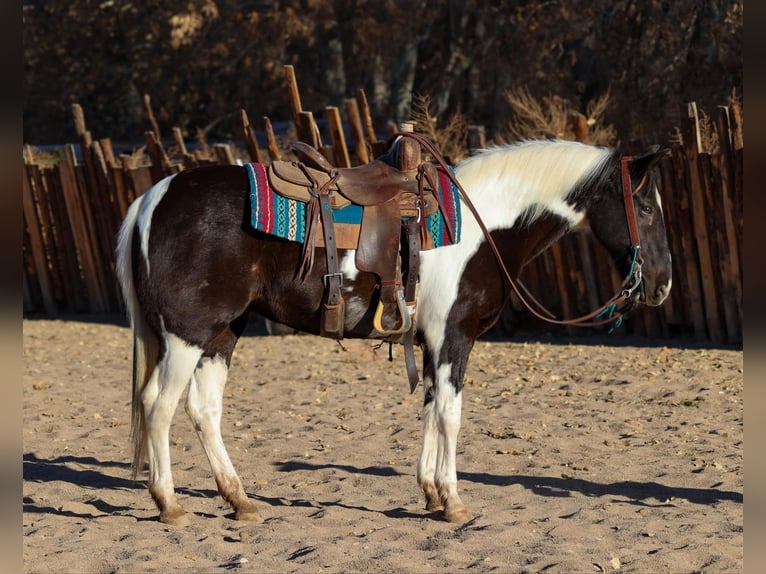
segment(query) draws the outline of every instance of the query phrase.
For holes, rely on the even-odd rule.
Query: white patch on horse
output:
[[[177,174],[173,174],[163,179],[152,187],[142,196],[142,200],[137,218],[137,222],[141,239],[141,248],[147,267],[147,273],[149,273],[148,245],[153,213],[159,203],[167,191],[171,181]]]
[[[369,301],[359,296],[345,297],[345,324],[347,328],[352,329],[362,320],[368,309]]]
[[[563,217],[574,227],[584,221],[584,213],[577,211],[565,200],[575,185],[586,175],[595,172],[610,156],[610,150],[571,142],[528,141],[513,145],[490,148],[457,164],[455,171],[458,180],[469,196],[488,230],[510,229],[523,213],[528,224],[547,212]],[[469,209],[463,203],[461,207],[462,219],[461,243],[423,252],[421,258],[419,305],[419,324],[434,355],[438,356],[442,346],[448,314],[456,299],[463,270],[485,238]]]
[[[664,215],[664,211],[663,210],[661,197],[658,186],[656,184],[654,187],[656,201],[660,211],[660,213]]]
[[[344,280],[355,281],[358,274],[358,270],[355,261],[356,250],[346,250],[341,260],[339,268]],[[346,287],[346,290],[350,291],[354,287]]]

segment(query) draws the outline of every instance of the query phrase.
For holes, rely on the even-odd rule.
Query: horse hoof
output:
[[[459,510],[444,512],[443,517],[445,521],[453,523],[464,523],[472,518],[471,514],[464,508]]]
[[[159,521],[165,524],[182,527],[189,525],[190,521],[189,514],[182,510],[160,512]]]
[[[427,502],[426,509],[429,512],[438,512],[444,510],[444,506],[440,501],[436,500],[431,500]]]
[[[247,509],[249,510],[239,511],[235,512],[234,519],[240,521],[246,521],[256,523],[262,523],[263,519],[259,513],[256,509]]]

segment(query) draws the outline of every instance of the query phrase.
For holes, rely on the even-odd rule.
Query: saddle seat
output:
[[[414,169],[400,169],[391,164],[397,158],[396,143],[389,153],[363,165],[351,168],[334,168],[316,149],[302,142],[292,142],[291,147],[303,161],[273,161],[269,167],[269,183],[277,193],[299,201],[308,202],[314,192],[328,185],[332,209],[339,209],[351,204],[367,207],[384,203],[397,197],[402,217],[430,216],[439,208],[430,182],[436,182],[436,168],[430,163],[417,164]],[[426,177],[421,194],[418,169],[429,170],[430,183]]]

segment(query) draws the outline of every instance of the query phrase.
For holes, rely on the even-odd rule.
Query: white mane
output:
[[[530,222],[547,210],[564,217],[575,226],[581,218],[564,200],[583,177],[596,172],[610,158],[611,150],[574,142],[558,140],[530,140],[509,145],[490,147],[459,163],[455,169],[458,180],[477,208],[489,229],[511,227],[526,209]]]
[[[567,219],[572,227],[584,220],[584,213],[578,212],[565,201],[571,191],[588,175],[600,173],[611,154],[610,150],[567,141],[526,141],[520,143],[490,148],[459,163],[454,170],[457,177],[489,231],[511,228],[523,214],[529,223],[546,211]],[[461,212],[462,218],[461,239],[458,244],[421,252],[421,278],[418,315],[420,323],[437,356],[441,348],[447,316],[458,294],[458,285],[462,270],[485,239],[468,207],[462,202]]]

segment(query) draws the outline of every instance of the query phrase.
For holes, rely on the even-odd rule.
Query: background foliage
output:
[[[378,126],[410,117],[413,96],[427,96],[433,116],[444,119],[459,111],[469,122],[486,126],[489,134],[508,131],[508,124],[517,121],[508,95],[524,93],[538,100],[557,98],[583,112],[608,93],[609,109],[599,111],[621,140],[666,141],[676,125],[681,103],[693,100],[709,110],[742,92],[743,0],[445,0],[168,0],[160,2],[109,0],[31,0],[23,2],[25,73],[24,140],[30,144],[73,142],[71,103],[83,104],[93,136],[137,140],[146,129],[141,96],[150,93],[161,130],[177,124],[193,136],[199,128],[212,138],[238,137],[240,108],[244,107],[254,119],[265,114],[282,121],[291,118],[284,86],[282,64],[294,64],[305,109],[320,110],[353,95],[358,88],[365,88]]]

